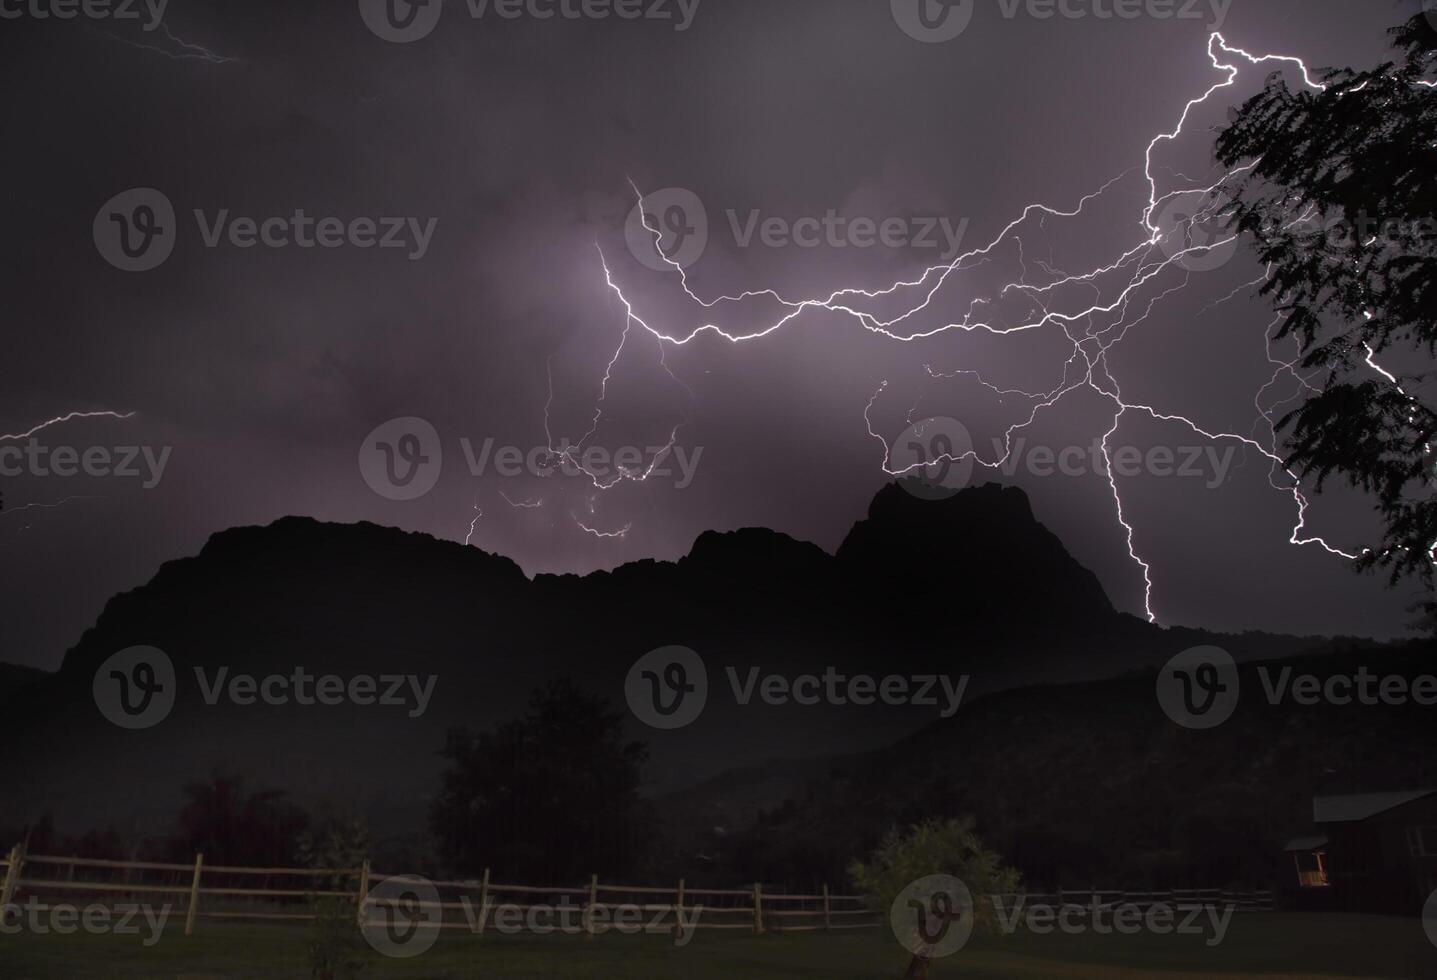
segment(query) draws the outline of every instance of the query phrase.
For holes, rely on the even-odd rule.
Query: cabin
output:
[[[1284,849],[1291,859],[1292,867],[1286,892],[1296,907],[1331,909],[1352,912],[1411,914],[1421,909],[1429,896],[1437,889],[1437,790],[1424,790],[1314,797],[1312,832],[1291,840]]]

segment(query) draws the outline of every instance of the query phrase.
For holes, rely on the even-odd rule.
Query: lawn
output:
[[[1118,978],[1239,976],[1437,978],[1437,953],[1416,919],[1346,916],[1259,914],[1236,917],[1223,944],[1209,949],[1201,936],[1031,935],[977,938],[957,956],[934,965],[933,978],[1094,977]],[[443,935],[433,949],[409,961],[371,955],[363,976],[372,980],[458,980],[463,977],[490,980],[661,980],[760,980],[795,977],[828,980],[894,980],[901,975],[905,956],[881,934],[706,935],[682,949],[659,937],[604,936],[597,939],[475,936],[455,931]],[[203,923],[194,937],[179,936],[174,923],[159,942],[146,949],[138,937],[21,934],[0,936],[0,975],[10,980],[104,976],[105,980],[308,980],[306,927]]]

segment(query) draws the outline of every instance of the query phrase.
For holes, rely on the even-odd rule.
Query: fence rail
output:
[[[509,910],[577,913],[583,934],[596,935],[601,917],[634,910],[651,917],[638,931],[669,934],[677,930],[746,931],[752,933],[838,931],[879,928],[885,918],[869,908],[863,896],[833,894],[827,886],[814,893],[766,892],[760,883],[747,888],[694,888],[681,879],[674,886],[632,885],[601,882],[596,874],[586,885],[563,887],[495,883],[487,870],[481,878],[467,881],[424,880],[438,901],[406,900],[406,907],[438,910],[430,928],[469,929],[482,936],[496,911]],[[374,911],[401,903],[374,893],[377,886],[411,877],[373,872],[367,860],[354,869],[273,868],[207,865],[201,853],[189,864],[31,855],[19,844],[0,860],[0,915],[28,891],[32,900],[47,893],[85,893],[120,900],[142,896],[168,896],[183,900],[185,935],[193,934],[198,919],[306,922],[317,918],[308,904],[318,897],[352,902],[360,928],[379,927]],[[1091,890],[1004,894],[998,898],[1006,913],[1023,907],[1048,906],[1072,910],[1108,910],[1116,906],[1229,907],[1241,912],[1274,912],[1277,906],[1270,891],[1177,890],[1150,892]],[[135,880],[147,876],[169,877],[167,881]],[[448,913],[463,911],[462,922]]]
[[[1074,909],[1091,909],[1096,907],[1105,911],[1117,906],[1134,906],[1142,910],[1158,904],[1182,909],[1199,908],[1231,908],[1240,912],[1263,912],[1276,911],[1276,901],[1272,891],[1231,891],[1216,889],[1197,889],[1158,891],[1089,890],[1062,890],[1052,893],[1007,893],[1000,897],[1005,912],[1012,911],[1021,897],[1027,907],[1040,906]]]

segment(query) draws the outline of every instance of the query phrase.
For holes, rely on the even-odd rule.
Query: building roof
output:
[[[1327,845],[1328,838],[1323,836],[1295,838],[1284,847],[1284,852],[1306,852],[1315,851]]]
[[[1313,801],[1314,822],[1319,824],[1359,822],[1431,795],[1437,790],[1422,790],[1366,794],[1315,797]]]

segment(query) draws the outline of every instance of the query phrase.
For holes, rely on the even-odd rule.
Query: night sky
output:
[[[1104,266],[1144,240],[1145,148],[1221,77],[1206,55],[1213,5],[1199,2],[1200,19],[1007,18],[985,0],[960,38],[923,44],[901,31],[886,0],[702,0],[683,31],[674,20],[478,18],[452,0],[427,38],[391,44],[369,30],[355,3],[170,2],[161,29],[108,20],[0,19],[5,106],[0,433],[16,434],[68,412],[136,413],[128,419],[77,419],[36,433],[44,447],[170,447],[163,478],[0,476],[0,661],[53,668],[112,595],[147,581],[163,561],[196,553],[212,532],[292,514],[411,528],[514,557],[527,572],[586,572],[644,558],[676,559],[703,530],[765,525],[834,549],[885,480],[882,438],[893,443],[913,418],[962,419],[984,459],[1028,403],[980,384],[1035,391],[1058,385],[1071,345],[1056,326],[1013,334],[954,331],[911,343],[880,337],[846,314],[809,309],[769,335],[735,344],[711,332],[666,345],[634,323],[617,359],[627,317],[602,264],[650,327],[681,339],[710,321],[737,337],[765,330],[784,314],[768,297],[702,309],[625,245],[634,189],[688,188],[706,206],[709,244],[687,279],[703,299],[773,288],[786,297],[824,297],[840,288],[882,289],[950,258],[921,243],[806,247],[737,242],[750,218],[945,219],[967,250],[985,247],[1031,203],[1063,210],[1119,178],[1075,220],[1034,221],[946,286],[918,326],[929,329],[1026,271],[1034,284]],[[1292,547],[1293,497],[1269,485],[1266,459],[1239,451],[1227,482],[1139,475],[1120,483],[1136,551],[1151,564],[1159,622],[1226,629],[1399,636],[1412,598],[1317,547]],[[1126,340],[1108,356],[1126,398],[1220,431],[1266,438],[1253,398],[1274,373],[1262,340],[1274,313],[1250,284],[1263,270],[1244,252],[1214,271],[1169,269],[1133,297]],[[1369,65],[1388,57],[1386,32],[1417,7],[1383,0],[1233,0],[1220,30],[1234,47],[1303,57],[1309,65]],[[646,449],[676,440],[698,464],[688,486],[660,477],[599,491],[584,478],[471,476],[460,440],[529,449],[557,441],[588,433],[608,372],[601,422],[589,445]],[[1019,474],[1038,514],[1128,613],[1143,613],[1144,589],[1104,475]],[[206,246],[193,210],[229,218],[404,218],[433,232],[425,248]],[[419,500],[391,501],[369,489],[357,461],[367,433],[398,416],[426,419],[443,440],[443,477]],[[104,204],[131,187],[159,189],[177,212],[172,255],[152,271],[122,272],[103,258],[92,232]],[[1160,181],[1211,176],[1212,130],[1275,66],[1249,67],[1155,157]],[[1113,425],[1112,402],[1079,389],[1021,433],[1028,446],[1087,447]],[[1350,551],[1369,542],[1373,521],[1364,503],[1338,487],[1313,499],[1309,530]],[[1144,450],[1208,446],[1189,429],[1127,415],[1112,443]],[[1032,302],[1016,295],[985,311],[995,324],[1021,323]]]

